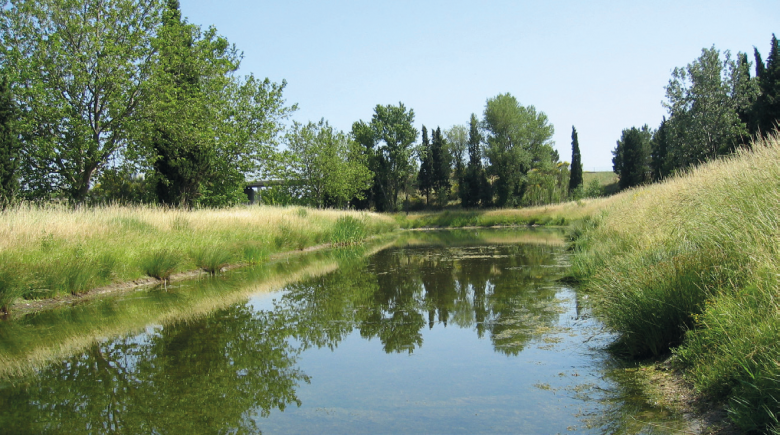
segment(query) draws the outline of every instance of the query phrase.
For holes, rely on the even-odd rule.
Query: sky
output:
[[[291,118],[300,122],[325,120],[338,129],[349,132],[355,120],[370,121],[375,106],[401,103],[415,111],[415,128],[448,128],[457,124],[467,125],[472,112],[481,118],[487,98],[509,92],[524,106],[532,105],[547,115],[555,130],[553,140],[562,160],[571,160],[571,126],[577,129],[584,170],[611,171],[611,153],[623,129],[646,124],[656,129],[667,112],[662,103],[672,70],[695,61],[703,48],[747,52],[752,61],[755,46],[766,59],[772,34],[780,35],[780,0],[732,1],[548,1],[386,0],[337,1],[180,0],[182,13],[190,22],[206,28],[212,25],[244,54],[240,73],[287,83],[284,93],[287,103],[300,107]]]

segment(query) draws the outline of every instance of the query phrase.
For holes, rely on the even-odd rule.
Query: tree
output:
[[[425,195],[427,205],[430,201],[430,193],[433,187],[432,160],[432,151],[427,129],[423,124],[422,129],[422,142],[419,148],[418,153],[420,161],[420,167],[417,178],[418,186],[419,191]]]
[[[293,172],[298,179],[303,181],[306,191],[305,195],[316,207],[321,208],[329,204],[344,207],[352,197],[362,198],[364,190],[370,187],[373,175],[367,167],[364,156],[360,154],[357,143],[351,140],[345,133],[336,130],[322,119],[318,124],[310,122],[306,126],[296,122],[286,137],[286,142],[293,157]]]
[[[497,177],[495,187],[498,198],[497,206],[518,205],[523,195],[524,184],[528,171],[540,163],[550,160],[553,152],[551,139],[554,131],[553,126],[548,124],[547,116],[542,112],[537,112],[534,106],[523,107],[512,95],[506,93],[487,100],[484,115],[484,125],[487,132],[487,146],[484,152],[490,164],[488,172]]]
[[[453,125],[452,127],[444,132],[445,138],[445,142],[448,146],[448,151],[453,160],[453,167],[455,174],[455,179],[460,180],[465,169],[465,165],[464,158],[466,155],[468,147],[468,129],[462,125]]]
[[[664,179],[672,173],[674,163],[670,161],[669,146],[669,135],[666,117],[664,117],[659,127],[653,135],[651,143],[650,167],[652,175],[651,177],[653,181],[658,181]]]
[[[459,187],[459,192],[462,206],[466,208],[472,208],[480,205],[485,206],[492,204],[492,194],[491,187],[487,179],[484,168],[482,164],[482,155],[481,144],[482,140],[476,115],[472,113],[470,121],[468,141],[468,149],[469,159],[462,182]]]
[[[709,49],[703,49],[700,57],[685,68],[675,68],[670,81],[666,88],[667,103],[663,103],[669,112],[669,152],[677,168],[690,166],[730,152],[746,140],[748,133],[746,125],[740,118],[739,113],[752,103],[754,96],[745,94],[753,89],[748,82],[749,78],[740,73],[739,65],[730,58],[730,53],[726,51],[725,60],[721,61],[719,51],[713,47]]]
[[[646,124],[640,129],[633,127],[630,129],[624,129],[615,149],[613,151],[613,170],[619,177],[619,185],[621,189],[637,186],[645,183],[651,180],[650,155],[650,144],[652,133]]]
[[[577,132],[573,125],[572,130],[572,158],[568,192],[572,192],[583,184],[583,173],[580,150],[579,148]]]
[[[21,127],[25,141],[26,174],[23,187],[29,195],[40,196],[60,191],[73,202],[82,203],[87,196],[93,179],[117,151],[128,142],[135,112],[141,99],[142,86],[149,75],[153,51],[151,36],[159,23],[162,7],[161,0],[19,0],[4,3],[0,16],[1,59],[24,115]]]
[[[139,136],[140,149],[136,151],[154,170],[155,192],[160,203],[172,205],[224,206],[242,201],[246,174],[260,171],[264,160],[274,153],[274,144],[281,129],[281,122],[295,107],[285,107],[282,93],[286,83],[279,85],[249,76],[242,80],[232,75],[239,65],[240,54],[226,39],[218,36],[214,27],[202,32],[199,26],[189,24],[181,18],[178,0],[169,0],[163,16],[163,23],[154,42],[156,53],[153,73],[145,87],[146,96]]]
[[[390,105],[377,105],[374,110],[374,114],[369,124],[359,121],[353,124],[352,134],[370,156],[369,168],[375,175],[371,198],[378,211],[396,211],[399,194],[407,191],[410,180],[417,169],[412,158],[413,145],[417,138],[418,132],[413,126],[414,118],[414,111],[400,103],[396,106]]]
[[[451,164],[452,159],[448,151],[447,145],[442,135],[440,127],[434,131],[431,149],[431,167],[432,183],[437,195],[437,200],[440,206],[444,206],[448,202],[450,186]]]
[[[760,89],[760,94],[756,102],[756,128],[762,135],[766,135],[777,127],[780,119],[780,43],[773,33],[772,37],[770,51],[765,66],[756,48],[755,52],[758,84]]]
[[[19,188],[18,178],[19,174],[21,143],[17,129],[20,113],[12,94],[10,85],[4,76],[0,81],[0,209],[4,210],[13,203]]]

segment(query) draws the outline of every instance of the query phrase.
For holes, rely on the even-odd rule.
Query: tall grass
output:
[[[515,209],[475,210],[450,210],[442,212],[420,212],[405,214],[400,213],[393,215],[401,228],[427,228],[446,227],[450,228],[473,227],[512,226],[542,225],[547,226],[562,226],[571,224],[592,215],[603,206],[605,200],[584,199],[583,200],[545,206],[530,207]]]
[[[13,280],[0,279],[0,306],[9,309],[18,298],[40,299],[70,293],[77,294],[100,286],[151,276],[161,279],[182,271],[201,269],[214,273],[230,263],[260,263],[276,252],[301,249],[330,241],[340,218],[347,216],[362,222],[366,236],[392,231],[398,227],[392,218],[371,213],[274,207],[239,207],[217,210],[176,210],[154,207],[132,207],[110,206],[74,209],[56,205],[22,205],[0,214],[0,259],[5,259],[0,266],[0,277],[13,276]]]
[[[699,391],[711,397],[728,401],[731,418],[746,431],[777,432],[780,412],[780,203],[780,138],[775,136],[733,156],[709,163],[661,184],[627,191],[617,196],[592,219],[583,221],[574,231],[572,272],[592,294],[596,312],[621,335],[615,347],[634,356],[657,355],[673,349],[678,363]]]

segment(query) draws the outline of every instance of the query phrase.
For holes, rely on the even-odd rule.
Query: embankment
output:
[[[730,418],[744,431],[778,433],[780,409],[780,139],[776,136],[733,156],[709,163],[663,183],[624,192],[605,203],[603,211],[577,224],[574,230],[572,273],[586,292],[590,292],[595,312],[620,335],[615,349],[637,357],[659,355],[672,351],[675,363],[703,396],[725,402]]]
[[[62,206],[23,206],[0,213],[0,312],[8,310],[15,301],[52,298],[69,294],[76,295],[98,287],[137,280],[147,276],[164,280],[173,274],[195,270],[203,270],[213,273],[228,265],[260,263],[275,253],[303,249],[325,243],[344,244],[359,242],[371,236],[395,230],[398,226],[392,218],[371,213],[272,207],[241,207],[217,210],[182,210],[153,207],[105,207],[73,209]]]

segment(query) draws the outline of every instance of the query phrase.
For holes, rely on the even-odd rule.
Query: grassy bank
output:
[[[578,224],[574,232],[573,274],[592,295],[594,309],[620,336],[615,348],[633,356],[659,355],[673,349],[676,361],[702,394],[727,402],[730,416],[743,430],[778,433],[780,410],[780,265],[780,139],[776,137],[736,156],[713,162],[661,184],[628,191],[605,201],[603,212]]]
[[[454,210],[406,213],[398,213],[393,216],[401,228],[411,229],[416,228],[447,228],[536,225],[555,226],[569,225],[593,214],[602,207],[604,200],[585,199],[584,200],[544,206],[514,209],[476,210]]]
[[[390,218],[376,214],[300,208],[256,207],[240,207],[218,210],[175,210],[153,207],[105,207],[74,209],[63,207],[44,207],[24,206],[0,213],[0,311],[6,311],[11,304],[20,298],[33,299],[50,298],[65,294],[78,294],[93,288],[149,276],[164,280],[173,273],[199,269],[215,273],[226,265],[243,263],[250,264],[261,262],[273,253],[306,248],[325,243],[342,245],[358,242],[372,235],[394,230],[398,225]]]

